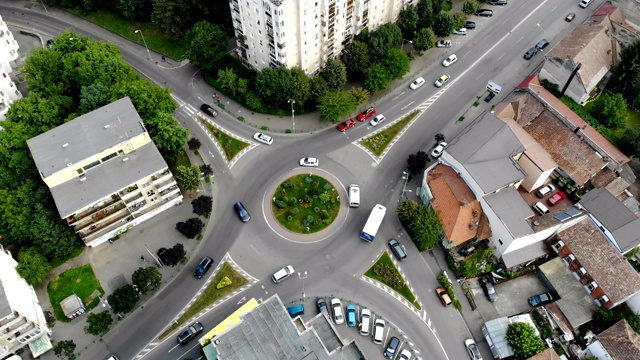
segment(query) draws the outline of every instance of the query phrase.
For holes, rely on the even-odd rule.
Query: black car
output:
[[[248,212],[244,206],[241,202],[238,202],[234,204],[234,208],[240,218],[243,222],[247,222],[250,220],[250,216]]]
[[[213,264],[214,263],[213,259],[207,256],[205,256],[201,261],[194,272],[194,277],[198,279],[201,279],[206,273]]]
[[[526,59],[528,60],[532,58],[538,51],[539,50],[535,47],[531,47],[524,55],[524,59]]]
[[[480,279],[480,283],[489,301],[494,302],[498,299],[498,295],[493,286],[493,285],[489,279],[485,277],[484,277]]]
[[[203,327],[201,323],[200,322],[196,322],[190,326],[185,330],[177,336],[178,343],[182,346],[186,344],[194,338],[203,331]]]
[[[202,104],[200,108],[203,112],[212,117],[216,117],[218,115],[216,110],[214,108],[207,104]]]
[[[387,347],[384,353],[385,358],[390,359],[394,357],[397,350],[400,344],[400,340],[396,337],[392,337],[389,342]]]
[[[481,17],[492,17],[493,15],[493,10],[487,9],[480,9],[474,13],[476,14],[474,15]]]
[[[496,1],[491,1],[491,5],[498,6],[506,6],[508,3],[508,1],[500,0]]]
[[[171,265],[172,258],[169,250],[165,248],[160,248],[157,252],[157,254],[161,261],[165,266],[167,266]]]
[[[388,244],[395,256],[401,261],[405,259],[406,259],[407,255],[404,246],[399,243],[396,239],[392,239],[390,240],[389,240]]]
[[[464,26],[464,28],[471,30],[475,30],[476,26],[476,23],[472,21],[467,21]]]
[[[532,307],[534,307],[539,305],[550,301],[553,300],[553,299],[550,293],[543,293],[531,297],[528,299],[529,303]]]
[[[323,313],[328,316],[329,316],[329,314],[327,304],[325,299],[323,298],[317,298],[316,301],[316,305],[319,313]]]
[[[176,223],[175,227],[178,231],[184,235],[184,230],[183,232],[185,224],[184,222],[179,222],[177,223]]]

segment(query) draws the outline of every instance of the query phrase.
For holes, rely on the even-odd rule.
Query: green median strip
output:
[[[240,140],[236,139],[222,131],[205,120],[199,117],[198,116],[198,120],[205,126],[218,142],[222,147],[228,162],[231,161],[236,155],[246,147],[250,145],[249,144]]]
[[[408,300],[416,309],[421,310],[421,306],[408,286],[386,251],[382,255],[374,265],[366,271],[364,275],[372,279],[380,282],[386,285]]]
[[[380,156],[391,142],[401,131],[408,123],[420,113],[419,110],[416,110],[382,131],[372,136],[360,141],[361,144],[367,148],[377,156]]]

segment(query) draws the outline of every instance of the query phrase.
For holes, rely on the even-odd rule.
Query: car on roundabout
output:
[[[241,202],[238,202],[234,204],[234,209],[241,220],[246,223],[247,222],[251,219],[250,215],[244,206]]]
[[[415,90],[422,86],[425,82],[424,78],[420,77],[419,77],[411,83],[410,88],[413,90]]]
[[[435,81],[434,85],[437,87],[441,87],[445,84],[450,80],[450,76],[449,74],[445,74]]]
[[[398,240],[394,239],[390,239],[388,243],[389,246],[392,251],[397,259],[401,261],[405,260],[407,257],[406,251],[404,246],[399,243]]]
[[[273,138],[263,133],[257,132],[259,133],[255,133],[253,138],[257,141],[258,141],[265,144],[270,145],[273,143]]]
[[[317,158],[313,158],[309,157],[307,158],[302,158],[299,163],[301,167],[318,167],[319,163],[318,159]]]
[[[458,58],[457,57],[455,54],[452,54],[442,62],[442,64],[444,67],[448,67],[457,61]]]
[[[357,310],[355,305],[351,304],[350,304],[346,307],[346,311],[347,326],[352,327],[353,327],[357,326],[358,322],[357,317]]]

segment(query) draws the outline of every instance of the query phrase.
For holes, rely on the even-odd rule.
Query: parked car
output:
[[[566,197],[566,195],[564,192],[560,191],[556,193],[547,200],[548,204],[552,206],[554,205],[563,199],[567,198]]]
[[[435,81],[434,85],[437,87],[441,87],[450,80],[450,75],[448,74],[443,74],[439,79]]]
[[[467,34],[467,29],[463,27],[463,28],[457,30],[453,30],[451,34],[462,35],[466,36]]]
[[[295,318],[293,317],[304,315],[304,305],[302,304],[298,304],[287,308],[288,314],[289,312],[290,317]]]
[[[415,90],[424,84],[425,82],[424,78],[420,77],[419,77],[411,83],[410,88],[413,90]]]
[[[486,277],[484,277],[480,279],[481,288],[482,287],[489,301],[494,302],[498,299],[498,295],[493,285],[490,280]]]
[[[247,222],[251,219],[250,215],[244,206],[241,202],[238,202],[234,204],[234,208],[236,212],[240,218],[243,222]]]
[[[487,95],[484,99],[484,101],[488,103],[489,102],[495,97],[495,93],[490,91],[489,91]]]
[[[449,296],[446,291],[443,287],[438,287],[435,291],[443,305],[445,307],[451,304],[452,302]]]
[[[555,186],[552,184],[547,184],[536,191],[536,196],[539,198],[543,198],[548,195],[554,191],[555,191]]]
[[[482,357],[478,348],[473,339],[466,339],[464,343],[466,347],[467,351],[469,355],[472,360],[482,360]]]
[[[329,318],[329,314],[326,301],[324,298],[317,298],[316,300],[316,304],[318,311],[318,313],[322,313],[328,316]]]
[[[433,150],[432,149],[431,156],[435,158],[439,158],[443,153],[444,149],[446,148],[447,144],[446,142],[440,142]]]
[[[214,263],[213,259],[208,256],[205,256],[201,261],[196,268],[194,272],[194,277],[198,279],[201,279],[206,273]]]
[[[405,247],[398,242],[398,240],[394,239],[390,239],[388,243],[389,246],[392,251],[398,260],[403,261],[407,256],[406,252]]]
[[[446,67],[448,67],[457,61],[457,56],[454,54],[451,55],[443,61],[442,65]]]
[[[392,337],[389,341],[387,348],[385,350],[384,354],[385,358],[390,359],[394,357],[397,350],[400,344],[400,340],[396,337]]]
[[[181,233],[186,236],[184,232],[184,227],[185,223],[181,221],[181,222],[176,223],[175,228]]]
[[[200,108],[203,112],[212,117],[216,117],[217,116],[217,112],[214,108],[207,104],[202,104]]]
[[[491,5],[498,6],[504,6],[508,5],[508,1],[502,0],[491,1]]]
[[[372,107],[371,107],[361,112],[363,113],[358,114],[357,119],[360,121],[364,121],[370,118],[376,114],[376,109]]]
[[[476,23],[472,21],[466,21],[465,25],[464,26],[465,29],[474,30],[475,30],[476,26]]]
[[[293,275],[295,271],[293,267],[290,265],[288,265],[275,272],[272,276],[272,281],[277,284],[283,281]]]
[[[397,360],[410,360],[412,356],[411,352],[407,349],[403,349],[399,356],[398,356]]]
[[[576,14],[572,12],[571,12],[565,17],[565,21],[570,22],[575,18]]]
[[[203,331],[203,327],[201,323],[200,322],[196,322],[191,325],[177,336],[177,340],[180,345],[183,346],[193,339],[194,338]]]
[[[543,293],[531,297],[528,299],[529,303],[532,307],[534,307],[552,300],[552,297],[550,293]]]
[[[273,143],[273,138],[265,134],[259,132],[254,134],[254,139],[265,144],[270,145]]]
[[[452,44],[451,40],[438,40],[436,43],[436,47],[439,48],[448,48],[452,46]]]
[[[317,158],[302,158],[299,163],[301,167],[317,167],[319,164],[319,162]]]
[[[371,315],[372,315],[370,310],[366,308],[362,308],[361,310],[360,321],[360,334],[364,336],[370,335],[369,334],[369,332],[371,324]]]
[[[530,60],[535,54],[537,54],[538,50],[536,47],[531,47],[524,55],[524,59]]]
[[[541,202],[537,202],[533,205],[533,209],[541,215],[544,215],[549,213],[550,212],[548,208]]]
[[[493,10],[487,9],[480,9],[475,12],[476,17],[477,16],[482,17],[492,17],[493,15]]]
[[[370,120],[370,126],[374,127],[380,124],[386,120],[386,118],[384,115],[380,114]]]
[[[167,266],[171,265],[172,261],[172,258],[169,250],[165,248],[160,248],[157,252],[157,254],[161,261],[163,265]]]
[[[343,324],[344,322],[344,317],[341,303],[340,299],[334,297],[331,301],[331,306],[334,317],[334,321],[336,325]]]
[[[346,306],[346,311],[347,324],[349,327],[353,327],[357,326],[358,322],[357,317],[357,310],[355,305],[351,304],[350,304]]]
[[[373,332],[373,342],[376,344],[382,344],[383,339],[384,337],[385,325],[385,321],[381,319],[377,318],[375,322]]]
[[[354,119],[349,119],[343,122],[338,125],[338,130],[342,132],[344,132],[349,129],[355,126],[356,124],[356,120]]]
[[[543,39],[537,43],[535,47],[539,50],[543,50],[545,48],[549,45],[549,41],[548,43],[547,39]]]

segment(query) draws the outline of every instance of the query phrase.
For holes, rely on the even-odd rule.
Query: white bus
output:
[[[361,233],[360,237],[364,240],[369,242],[373,242],[376,234],[383,220],[386,213],[386,208],[378,203],[373,209]]]

